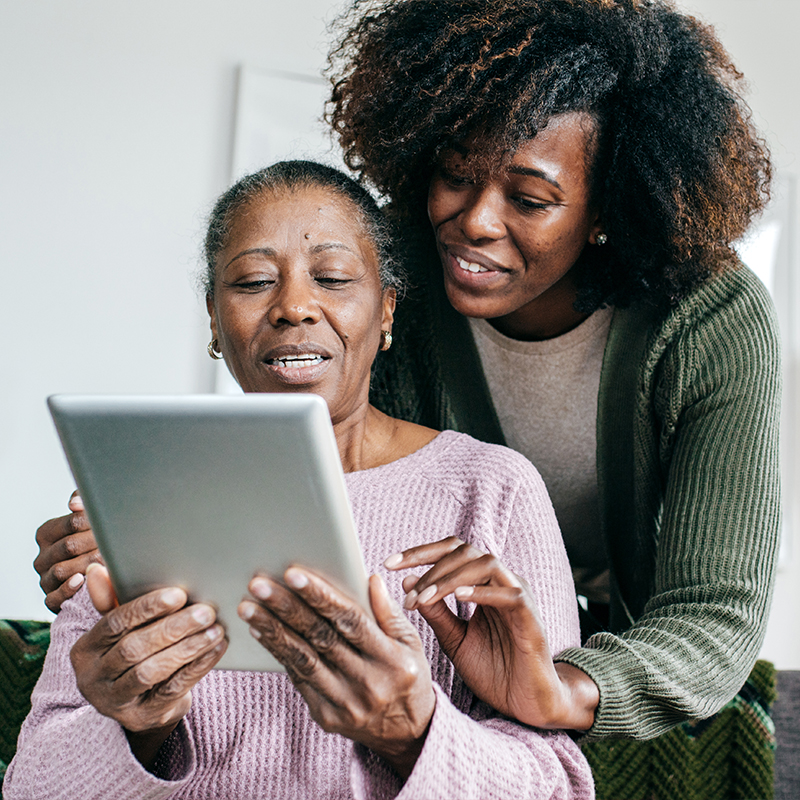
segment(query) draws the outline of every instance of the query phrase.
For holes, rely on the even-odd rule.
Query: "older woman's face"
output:
[[[215,295],[208,302],[212,330],[230,369],[245,392],[316,392],[327,400],[334,424],[343,420],[368,401],[370,368],[379,347],[381,330],[391,328],[395,292],[381,289],[376,251],[363,229],[353,203],[325,188],[307,187],[290,190],[267,191],[238,211],[226,245],[217,260]]]
[[[444,152],[429,189],[428,212],[435,231],[443,266],[447,294],[453,306],[466,317],[509,318],[509,328],[524,334],[527,325],[550,315],[560,302],[568,312],[575,297],[574,283],[569,287],[572,269],[587,243],[593,242],[600,229],[597,212],[590,206],[590,189],[586,152],[588,137],[593,131],[593,120],[587,114],[569,113],[554,117],[535,138],[523,143],[504,167],[492,173],[475,177],[467,169],[469,145]]]

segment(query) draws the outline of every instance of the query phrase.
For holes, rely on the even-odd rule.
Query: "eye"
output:
[[[315,281],[319,284],[327,288],[340,288],[352,282],[354,279],[341,276],[322,275],[315,278]]]
[[[271,279],[263,278],[252,280],[242,280],[230,283],[225,282],[226,286],[233,289],[249,293],[253,293],[261,291],[273,285],[275,281]]]
[[[518,196],[514,198],[514,202],[524,211],[537,211],[545,209],[551,206],[552,204],[535,200],[525,197]]]

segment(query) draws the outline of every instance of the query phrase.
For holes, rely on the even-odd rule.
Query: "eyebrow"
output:
[[[538,169],[524,167],[516,165],[509,166],[507,171],[514,174],[525,176],[529,176],[541,179],[549,183],[559,190],[563,192],[563,189],[556,179],[545,172]]]
[[[508,172],[513,174],[538,178],[544,180],[563,192],[563,188],[556,179],[544,171],[539,169],[525,167],[513,164],[507,168]],[[467,147],[460,143],[453,143],[448,148],[465,158],[469,155],[470,151]]]
[[[329,242],[325,243],[321,243],[313,246],[309,251],[314,254],[328,250],[343,250],[349,252],[354,252],[350,247],[340,242]]]
[[[278,254],[274,248],[268,247],[261,247],[257,248],[251,248],[243,251],[235,255],[222,269],[223,271],[238,259],[251,254],[259,254],[268,257],[274,257]],[[309,252],[313,254],[317,254],[329,250],[343,250],[349,252],[354,252],[351,248],[344,244],[339,242],[328,242],[314,245]]]

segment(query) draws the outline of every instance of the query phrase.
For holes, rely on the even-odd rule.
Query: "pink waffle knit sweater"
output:
[[[246,800],[250,798],[412,798],[475,799],[506,798],[594,798],[590,769],[577,746],[565,733],[541,731],[506,719],[475,698],[462,682],[421,616],[412,613],[430,662],[437,702],[425,744],[413,771],[405,783],[379,756],[343,737],[323,732],[308,714],[306,705],[284,674],[213,671],[195,686],[191,709],[162,748],[154,775],[143,768],[131,753],[122,727],[87,704],[78,691],[68,655],[73,642],[98,619],[84,589],[62,609],[52,628],[52,644],[2,790],[6,798],[148,800],[187,798]],[[463,434],[444,432],[418,452],[385,466],[347,475],[347,483],[368,571],[384,573],[390,592],[400,601],[402,574],[386,573],[381,564],[387,556],[408,547],[454,534],[496,555],[530,582],[554,653],[580,642],[571,574],[554,515],[542,481],[529,462],[511,450],[478,442]],[[470,615],[472,606],[458,603],[461,614]]]

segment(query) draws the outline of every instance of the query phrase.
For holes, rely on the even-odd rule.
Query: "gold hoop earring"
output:
[[[207,347],[207,351],[210,357],[214,360],[220,360],[224,359],[224,357],[219,350],[218,340],[214,337],[209,343]]]
[[[391,332],[386,330],[381,330],[381,342],[380,351],[386,351],[391,348],[392,342],[392,336]]]

